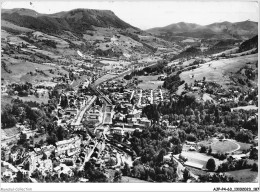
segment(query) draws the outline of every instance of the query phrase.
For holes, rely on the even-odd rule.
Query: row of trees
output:
[[[229,160],[219,165],[217,171],[220,172],[224,172],[238,170],[250,168],[252,168],[252,165],[247,163],[249,162],[245,159],[236,160],[229,158],[227,159]]]

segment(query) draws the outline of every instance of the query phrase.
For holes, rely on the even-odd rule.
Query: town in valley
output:
[[[50,14],[39,13],[31,9],[23,8],[1,9],[1,183],[143,183],[161,182],[176,183],[258,183],[258,23],[250,20],[235,22],[218,22],[206,25],[181,22],[162,27],[158,27],[145,30],[140,29],[127,23],[112,11],[82,8]]]

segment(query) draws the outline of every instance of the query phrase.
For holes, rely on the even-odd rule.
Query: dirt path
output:
[[[240,145],[233,140],[229,139],[226,139],[229,141],[237,145],[237,148],[231,151],[227,152],[228,153],[232,153],[240,149]]]

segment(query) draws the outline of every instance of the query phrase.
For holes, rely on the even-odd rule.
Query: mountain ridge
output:
[[[122,29],[131,28],[138,30],[139,29],[127,23],[122,20],[111,11],[109,10],[82,9],[74,9],[69,11],[65,11],[52,14],[42,14],[30,9],[26,9],[20,8],[22,9],[2,9],[2,14],[1,12],[2,19],[15,24],[19,26],[41,31],[54,34],[58,33],[62,33],[64,31],[69,31],[74,32],[79,34],[87,30],[91,30],[93,26],[100,27],[111,27],[118,28]]]
[[[187,23],[183,22],[175,23],[168,25],[164,27],[157,27],[146,30],[147,32],[160,36],[167,34],[169,36],[177,36],[175,35],[181,36],[199,38],[205,38],[205,34],[207,38],[212,38],[218,36],[218,37],[222,35],[226,38],[247,39],[251,38],[256,35],[257,35],[258,31],[258,22],[246,20],[247,21],[235,22],[230,22],[226,21],[222,22],[216,22],[211,24],[205,25],[201,25],[194,23]]]

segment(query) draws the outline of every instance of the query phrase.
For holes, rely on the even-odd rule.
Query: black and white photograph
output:
[[[259,1],[188,0],[184,1],[134,0],[100,0],[71,1],[67,0],[46,1],[40,0],[1,0],[1,191],[175,191],[259,191],[258,166],[258,35]]]

